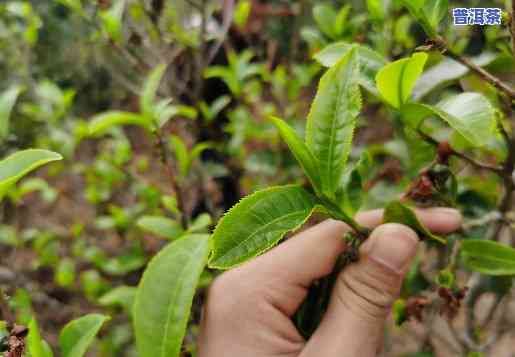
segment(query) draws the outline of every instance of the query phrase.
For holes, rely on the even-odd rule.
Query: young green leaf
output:
[[[377,74],[380,69],[387,65],[388,62],[377,52],[363,45],[357,45],[344,42],[338,42],[327,46],[323,49],[314,55],[314,59],[324,66],[327,67],[331,67],[335,64],[354,47],[357,48],[359,57],[360,69],[359,84],[373,95],[379,97],[379,93],[375,84],[375,79]]]
[[[159,128],[163,127],[168,121],[177,116],[189,119],[196,119],[197,115],[196,109],[192,107],[184,105],[176,105],[170,104],[171,99],[164,99],[156,104],[153,109],[154,113],[151,117],[154,118],[156,123]]]
[[[448,0],[401,0],[402,4],[407,8],[411,14],[419,23],[430,38],[436,37],[439,23],[447,13],[448,5]]]
[[[184,232],[181,226],[178,222],[168,218],[160,216],[143,216],[135,223],[139,228],[149,232],[160,237],[168,239],[176,239],[181,236]]]
[[[208,227],[212,224],[212,220],[211,216],[207,213],[202,213],[204,214],[201,214],[189,225],[188,230],[189,233],[202,233],[206,231]]]
[[[469,68],[454,60],[449,58],[445,58],[437,64],[431,67],[422,74],[415,84],[412,97],[416,101],[421,99],[433,90],[455,82],[455,81],[464,76],[469,72]],[[473,63],[479,66],[485,66],[493,62],[499,56],[491,52],[483,52],[478,56],[470,58]]]
[[[424,14],[432,28],[436,32],[441,21],[444,19],[448,12],[449,5],[448,0],[426,0],[422,10]]]
[[[205,69],[204,74],[204,78],[208,79],[211,78],[219,78],[224,81],[229,88],[231,92],[237,97],[241,96],[243,89],[243,84],[239,80],[236,74],[232,72],[229,68],[222,66],[216,65],[218,66],[211,66]]]
[[[428,117],[433,116],[440,118],[461,134],[473,147],[480,147],[485,145],[490,141],[496,130],[496,122],[494,109],[489,101],[482,95],[478,93],[467,92],[444,99],[435,106],[418,103],[410,103],[402,107],[403,118],[413,127],[418,127],[422,121]]]
[[[361,108],[361,93],[358,85],[359,73],[359,57],[357,51],[354,47],[334,66],[327,71],[320,80],[318,90],[309,112],[306,131],[306,140],[307,146],[318,160],[320,170],[319,175],[322,182],[322,191],[329,197],[333,197],[340,183],[344,168],[350,152],[357,117]]]
[[[317,4],[313,9],[313,17],[318,27],[322,32],[325,35],[330,38],[335,38],[334,26],[336,19],[337,15],[333,7],[329,5],[325,4]]]
[[[27,150],[19,151],[0,161],[0,200],[6,194],[7,190],[26,174],[47,163],[54,161],[62,160],[62,156],[60,154],[50,151],[38,149],[29,149]]]
[[[53,353],[49,345],[42,339],[37,322],[35,318],[32,318],[28,326],[29,332],[27,339],[27,347],[31,357],[53,357]]]
[[[212,148],[213,144],[209,142],[202,142],[197,144],[196,144],[191,151],[190,156],[190,160],[189,164],[187,168],[188,170],[186,171],[190,171],[189,170],[193,160],[197,159],[204,151]]]
[[[233,19],[234,22],[236,26],[240,28],[244,28],[246,24],[251,11],[252,5],[250,1],[248,0],[242,0],[237,3],[237,4],[234,10]]]
[[[83,357],[104,323],[109,320],[109,317],[98,314],[89,314],[72,321],[67,324],[60,333],[59,340],[59,344],[61,351],[61,355],[64,357]]]
[[[202,101],[199,103],[199,107],[205,120],[209,122],[215,119],[224,108],[231,102],[231,97],[224,95],[219,97],[215,100],[209,106],[206,102]]]
[[[422,73],[428,55],[424,53],[415,53],[409,58],[404,58],[391,63],[382,68],[378,73],[376,77],[376,83],[379,91],[384,100],[397,109],[407,102],[411,94],[416,81]]]
[[[286,143],[294,156],[310,181],[315,191],[319,193],[321,192],[322,187],[319,175],[319,166],[317,160],[301,138],[297,134],[286,122],[276,117],[270,117],[270,119],[277,128],[282,138]]]
[[[125,311],[130,312],[132,311],[133,304],[137,288],[130,286],[119,286],[109,291],[98,299],[98,303],[103,306],[113,307],[114,306],[119,306],[123,307]]]
[[[170,144],[173,148],[174,153],[178,164],[180,178],[184,179],[189,173],[194,160],[199,157],[202,152],[212,147],[212,144],[208,142],[202,142],[197,144],[190,150],[179,136],[173,135],[169,139]]]
[[[403,224],[411,228],[422,238],[429,238],[437,241],[441,243],[446,244],[446,240],[442,237],[435,235],[426,228],[418,219],[416,215],[411,208],[408,207],[397,201],[393,201],[385,208],[384,215],[384,223],[398,223]]]
[[[361,175],[357,169],[351,171],[349,179],[345,187],[345,192],[343,202],[343,209],[348,215],[352,216],[360,209],[363,202],[364,192],[363,188]]]
[[[68,258],[63,258],[65,259],[60,260],[56,268],[54,275],[54,281],[61,287],[70,287],[74,283],[76,275],[76,268],[75,263],[72,259]]]
[[[170,138],[170,143],[174,149],[175,157],[178,162],[179,170],[179,175],[181,179],[183,179],[188,176],[189,173],[194,160],[198,158],[203,151],[211,148],[212,144],[208,142],[199,143],[194,146],[190,151],[183,140],[179,136],[173,135]]]
[[[58,194],[56,190],[47,183],[44,179],[37,177],[33,177],[25,180],[15,189],[10,190],[8,194],[10,199],[14,201],[14,202],[18,202],[26,195],[33,192],[39,191],[44,201],[50,203],[54,202]]]
[[[154,68],[145,81],[140,98],[140,111],[146,116],[152,117],[154,114],[154,108],[156,100],[157,92],[161,81],[165,73],[167,68],[165,64],[161,64]]]
[[[151,122],[146,118],[140,114],[120,111],[110,111],[96,115],[92,118],[88,125],[88,136],[95,136],[103,134],[109,129],[114,126],[125,125],[135,125],[143,127],[147,129],[147,130],[151,130]]]
[[[349,23],[348,18],[351,8],[350,4],[344,5],[346,6],[341,7],[339,11],[337,12],[335,20],[333,26],[333,35],[332,39],[337,39],[343,36],[347,27]]]
[[[287,232],[297,229],[309,218],[317,204],[316,198],[300,186],[289,185],[269,188],[255,193],[244,198],[227,212],[219,222],[213,234],[213,252],[209,261],[209,267],[221,269],[228,269],[260,254],[274,246]]]
[[[472,270],[489,275],[515,275],[515,249],[506,245],[496,242],[488,240],[480,240],[471,239],[462,241],[461,252],[461,257],[466,267]]]
[[[386,5],[386,1],[380,0],[368,0],[366,1],[367,7],[367,9],[371,19],[376,21],[380,21],[384,20],[386,9],[385,10]]]
[[[8,133],[10,116],[17,99],[22,90],[21,86],[12,86],[12,87],[0,94],[0,140],[6,137]]]
[[[178,163],[179,173],[180,177],[182,178],[186,177],[188,170],[190,159],[189,151],[184,141],[180,137],[175,135],[171,135],[169,140],[170,144],[173,148],[174,153],[176,159]]]
[[[110,39],[116,42],[120,42],[122,38],[122,19],[126,4],[126,0],[115,0],[112,6],[107,10],[101,11],[100,16],[102,23],[103,29]]]
[[[181,350],[182,342],[185,334],[194,295],[201,274],[204,269],[209,253],[209,235],[189,235],[170,244],[162,250],[152,259],[143,275],[136,294],[133,311],[136,340],[139,357],[179,357]]]

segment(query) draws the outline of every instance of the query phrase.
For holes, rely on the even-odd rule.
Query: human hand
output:
[[[398,295],[403,278],[415,254],[418,241],[416,233],[408,227],[398,224],[387,224],[379,225],[382,221],[382,211],[376,210],[358,214],[357,221],[362,225],[374,229],[369,238],[361,247],[359,261],[345,268],[338,276],[327,311],[320,325],[309,341],[305,341],[296,329],[291,318],[305,298],[309,287],[314,281],[327,275],[332,271],[337,259],[347,249],[342,235],[350,229],[343,223],[329,219],[293,237],[267,253],[241,266],[222,274],[211,286],[202,321],[199,343],[199,357],[310,357],[375,356],[382,347],[383,328],[391,305]],[[439,233],[450,233],[461,226],[461,216],[456,210],[445,208],[434,208],[416,211],[419,218],[430,230]]]

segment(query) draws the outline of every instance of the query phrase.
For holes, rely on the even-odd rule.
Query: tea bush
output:
[[[4,83],[0,97],[0,190],[2,220],[0,224],[0,351],[10,357],[87,356],[195,356],[198,325],[207,289],[216,276],[280,244],[287,234],[327,217],[344,222],[353,230],[344,237],[349,247],[335,269],[360,260],[358,249],[371,233],[353,219],[358,211],[384,207],[384,221],[406,224],[425,241],[404,282],[401,295],[392,308],[393,321],[388,330],[385,355],[427,356],[440,355],[502,355],[503,345],[513,346],[512,287],[515,270],[515,118],[515,1],[492,1],[490,5],[503,9],[501,26],[452,26],[452,8],[484,6],[480,1],[408,0],[327,1],[187,0],[78,0],[26,1],[8,0],[0,4],[0,74]],[[334,277],[333,273],[313,285],[308,298],[293,318],[300,332],[308,339],[323,316]],[[465,219],[461,230],[447,236],[434,235],[416,218],[416,207],[447,206],[459,208]],[[419,324],[422,334],[410,334],[405,324]],[[408,349],[398,341],[415,341]]]

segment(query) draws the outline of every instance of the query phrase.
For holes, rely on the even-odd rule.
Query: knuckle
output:
[[[346,307],[365,318],[374,320],[385,318],[389,311],[392,303],[395,299],[400,288],[400,276],[392,276],[392,274],[380,273],[376,270],[360,269],[354,266],[350,266],[344,273],[340,274],[340,284],[337,285],[338,290],[336,292],[339,300],[346,305]]]
[[[211,284],[208,290],[206,308],[213,312],[219,312],[223,314],[228,311],[230,311],[235,303],[235,295],[234,293],[235,289],[235,285],[233,275],[231,272],[225,272],[216,278]]]
[[[232,314],[245,308],[246,304],[254,302],[260,295],[255,284],[252,284],[252,278],[248,276],[244,270],[239,268],[236,268],[225,272],[217,277],[211,284],[208,291],[207,300],[207,309],[213,311],[221,315],[228,314]],[[241,304],[243,300],[245,304]]]

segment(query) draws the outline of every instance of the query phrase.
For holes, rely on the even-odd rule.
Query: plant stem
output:
[[[5,300],[4,292],[1,288],[0,291],[0,311],[2,319],[5,320],[7,324],[9,329],[13,326],[14,326],[15,320],[14,316],[11,311],[6,299]]]
[[[512,0],[511,5],[512,5],[512,9],[510,19],[510,31],[512,42],[512,51],[515,58],[515,0]]]
[[[505,173],[504,167],[490,165],[485,163],[480,162],[470,157],[463,153],[456,151],[455,152],[454,148],[450,154],[456,157],[460,158],[473,166],[480,169],[491,171],[501,176]],[[425,133],[420,129],[417,130],[418,134],[428,143],[436,147],[441,143],[429,135]]]
[[[470,69],[472,71],[479,75],[482,79],[491,84],[506,94],[512,101],[515,100],[515,89],[508,84],[504,82],[499,78],[484,69],[473,62],[468,58],[462,55],[457,53],[450,49],[444,39],[440,37],[433,39],[432,41],[436,46],[445,55],[459,62]]]
[[[177,203],[178,208],[181,213],[181,225],[183,229],[187,229],[188,221],[186,214],[184,201],[181,189],[172,170],[171,162],[170,162],[166,145],[162,135],[161,129],[157,128],[154,132],[157,140],[157,145],[160,151],[160,156],[161,162],[165,170],[166,175],[167,175],[173,190],[175,191]]]

